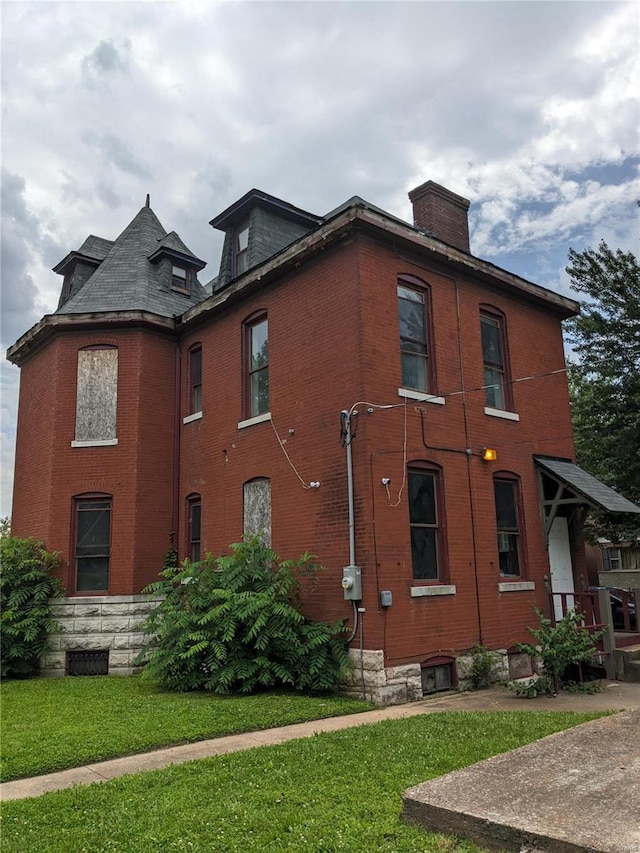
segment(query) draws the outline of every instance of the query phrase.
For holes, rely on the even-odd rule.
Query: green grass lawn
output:
[[[338,850],[353,853],[464,853],[478,850],[473,844],[426,833],[401,821],[401,795],[405,788],[598,716],[547,712],[458,712],[416,717],[315,736],[311,738],[208,759],[86,787],[48,794],[36,799],[3,804],[2,853],[100,853],[106,851],[141,853],[177,851],[238,853],[333,853]]]
[[[138,677],[111,677],[89,678],[74,677],[3,682],[0,688],[0,769],[2,781],[54,771],[177,743],[191,742],[213,737],[280,726],[367,710],[371,705],[342,697],[313,697],[281,692],[242,697],[223,697],[207,693],[180,694],[165,692]]]

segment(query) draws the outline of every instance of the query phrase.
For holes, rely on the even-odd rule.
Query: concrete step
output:
[[[635,683],[640,683],[640,660],[633,660],[628,662],[627,667],[627,677],[624,679],[628,682]]]
[[[615,650],[616,678],[620,681],[640,683],[640,645],[622,647]]]

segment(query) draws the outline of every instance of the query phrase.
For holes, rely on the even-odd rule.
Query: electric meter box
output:
[[[351,565],[343,568],[342,586],[345,600],[356,600],[358,601],[362,599],[361,570],[359,566]]]

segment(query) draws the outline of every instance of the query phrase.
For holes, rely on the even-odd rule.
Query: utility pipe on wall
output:
[[[349,547],[349,566],[355,566],[355,523],[354,500],[353,471],[352,451],[351,446],[353,436],[351,432],[351,413],[347,410],[342,410],[341,417],[343,423],[344,435],[344,440],[346,448],[348,499]],[[351,643],[356,635],[358,627],[358,608],[353,600],[353,607],[354,623],[351,635],[347,640],[347,644]]]

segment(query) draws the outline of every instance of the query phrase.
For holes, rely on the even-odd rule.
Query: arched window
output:
[[[199,343],[194,345],[189,349],[188,358],[188,386],[187,405],[188,415],[193,415],[202,412],[202,345]]]
[[[269,399],[269,366],[268,343],[268,321],[266,312],[262,311],[252,315],[243,323],[244,347],[244,392],[245,404],[244,417],[248,419],[268,413],[270,408]]]
[[[116,429],[117,409],[118,361],[118,348],[111,345],[97,345],[78,350],[76,408],[76,422],[74,446],[117,444]]]
[[[73,563],[75,570],[75,578],[74,587],[76,592],[109,593],[112,495],[99,493],[88,493],[73,497]]]
[[[397,279],[397,297],[399,324],[402,388],[436,395],[434,361],[430,290],[426,283],[414,276],[402,275]]]
[[[191,562],[198,562],[201,558],[201,496],[196,493],[191,493],[186,500],[186,550],[188,557]]]
[[[409,464],[407,476],[412,565],[414,581],[445,583],[447,577],[446,538],[442,473],[440,467],[424,462],[413,462]]]
[[[267,546],[271,546],[271,482],[269,478],[255,478],[243,483],[243,496],[244,536],[260,535]]]
[[[517,578],[526,576],[526,551],[524,547],[524,531],[522,501],[519,477],[511,472],[497,472],[493,478],[496,515],[497,542],[500,572],[501,576],[507,578]]]
[[[514,411],[513,398],[507,342],[506,319],[504,314],[496,308],[488,305],[480,305],[480,319],[483,365],[486,406],[497,410]]]

